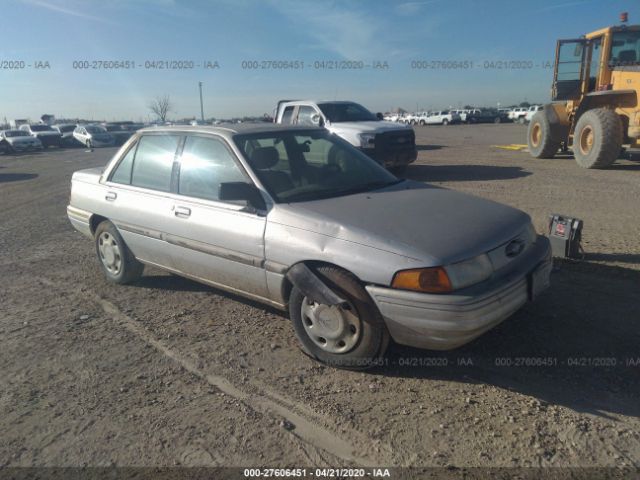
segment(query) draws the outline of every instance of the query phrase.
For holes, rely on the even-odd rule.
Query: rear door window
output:
[[[147,135],[140,138],[133,163],[131,180],[131,184],[135,186],[166,192],[171,191],[171,178],[173,165],[180,138],[178,135]]]

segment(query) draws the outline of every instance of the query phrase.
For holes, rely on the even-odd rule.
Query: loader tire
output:
[[[542,110],[533,115],[528,128],[527,138],[528,148],[531,155],[535,158],[549,159],[554,157],[560,147],[561,143],[551,139],[550,124],[548,119]]]
[[[603,108],[586,111],[578,120],[573,139],[573,150],[576,161],[580,167],[591,169],[605,168],[613,164],[620,154],[623,138],[623,129],[621,120],[614,110]]]

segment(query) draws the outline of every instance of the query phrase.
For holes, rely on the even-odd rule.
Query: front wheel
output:
[[[500,117],[496,117],[494,120],[495,125],[496,124],[500,124],[501,123],[501,119]]]
[[[97,255],[104,273],[109,281],[118,284],[124,284],[129,283],[138,279],[142,276],[144,265],[137,260],[127,246],[116,228],[110,221],[104,221],[96,228],[95,235],[96,249]]]
[[[385,352],[389,342],[389,333],[379,312],[366,291],[353,275],[343,270],[329,266],[320,266],[314,271],[330,288],[347,300],[344,305],[324,305],[312,301],[302,294],[298,288],[294,286],[289,299],[289,311],[295,332],[303,351],[310,356],[323,363],[340,368],[355,369],[365,369],[374,366]]]
[[[612,110],[603,108],[586,111],[579,119],[576,125],[573,143],[573,150],[576,161],[581,167],[591,169],[604,168],[613,164],[618,157],[622,146],[623,134],[622,123],[619,116]]]

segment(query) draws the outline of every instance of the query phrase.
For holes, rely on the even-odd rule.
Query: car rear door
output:
[[[179,160],[171,206],[170,221],[168,225],[165,240],[178,248],[174,261],[177,269],[186,274],[229,289],[241,291],[259,297],[267,297],[266,279],[264,267],[264,234],[266,223],[265,212],[259,212],[243,203],[221,201],[218,196],[220,184],[226,182],[252,182],[223,138],[216,135],[189,134],[186,138]]]
[[[175,165],[178,148],[184,137],[180,134],[159,133],[143,134],[138,141],[130,147],[110,173],[103,191],[98,199],[101,203],[100,209],[94,210],[103,214],[113,222],[136,257],[146,262],[169,268],[175,268],[174,261],[176,247],[168,244],[164,239],[172,217],[173,199],[171,193],[172,175]]]

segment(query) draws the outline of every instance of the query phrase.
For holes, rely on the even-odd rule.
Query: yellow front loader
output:
[[[558,40],[557,44],[552,92],[552,102],[534,115],[529,125],[527,138],[530,154],[537,158],[552,158],[560,150],[572,149],[577,163],[583,168],[604,168],[614,163],[619,156],[624,145],[637,146],[640,138],[640,107],[637,99],[640,89],[640,25],[628,26],[624,24],[601,29],[577,39]],[[626,14],[621,14],[621,20],[626,22]]]

